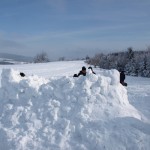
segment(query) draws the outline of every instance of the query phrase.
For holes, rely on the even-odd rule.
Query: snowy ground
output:
[[[89,67],[81,61],[68,62],[55,62],[44,64],[30,64],[22,65],[0,66],[0,71],[2,80],[1,84],[0,95],[0,148],[4,150],[27,150],[31,149],[38,150],[78,150],[143,150],[150,150],[150,78],[132,77],[127,77],[126,82],[128,83],[128,87],[126,88],[119,84],[119,73],[115,70],[107,70],[93,69],[98,75],[91,74],[89,71],[86,77],[74,78],[72,77],[74,73],[78,73],[82,66]],[[27,77],[23,78],[19,76],[18,70],[25,73]],[[7,69],[5,68],[13,68],[13,70]],[[6,69],[2,71],[3,67]]]
[[[129,86],[127,87],[128,95],[129,102],[138,110],[146,117],[150,120],[150,78],[137,77],[133,77],[127,76],[127,80],[126,81],[128,82]]]

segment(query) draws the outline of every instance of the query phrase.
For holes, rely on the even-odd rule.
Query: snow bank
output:
[[[0,93],[0,138],[0,145],[1,149],[26,150],[32,149],[37,150],[47,150],[51,149],[54,150],[58,149],[65,150],[86,150],[113,149],[117,150],[124,149],[138,149],[150,147],[148,140],[150,139],[142,130],[137,132],[137,126],[135,130],[131,125],[136,122],[140,122],[141,117],[135,108],[129,104],[126,90],[119,82],[119,73],[115,70],[104,71],[99,75],[95,75],[89,72],[86,77],[82,76],[78,78],[67,77],[67,76],[56,78],[51,78],[47,80],[43,78],[35,76],[23,77],[25,78],[19,76],[19,72],[11,69],[3,69]],[[142,131],[142,141],[144,138],[144,143],[138,143],[141,139],[141,133]],[[145,129],[149,132],[149,128]]]

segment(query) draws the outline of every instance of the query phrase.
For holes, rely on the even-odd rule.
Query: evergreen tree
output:
[[[132,47],[129,47],[128,50],[127,55],[128,53],[128,59],[131,60],[133,59],[134,55],[134,53]]]

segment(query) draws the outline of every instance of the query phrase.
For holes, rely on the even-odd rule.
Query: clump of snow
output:
[[[108,150],[113,149],[117,150],[124,149],[147,149],[150,145],[148,141],[150,136],[143,132],[131,126],[138,122],[141,123],[141,127],[142,129],[141,117],[137,110],[129,103],[126,89],[119,83],[119,72],[116,70],[107,70],[98,75],[93,74],[89,72],[86,77],[82,76],[78,78],[68,77],[67,76],[56,78],[50,78],[49,80],[36,76],[21,77],[18,71],[10,69],[2,69],[2,77],[0,93],[0,136],[1,134],[0,147],[3,149],[24,150],[28,149],[41,150],[57,149],[80,150],[88,150],[95,149],[93,150],[106,149]],[[148,127],[144,130],[150,132]],[[142,137],[138,136],[142,134]]]

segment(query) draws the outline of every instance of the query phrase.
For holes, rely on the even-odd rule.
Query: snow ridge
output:
[[[67,77],[67,76],[56,78],[50,78],[49,80],[36,76],[20,77],[18,71],[11,69],[3,69],[2,76],[0,94],[0,135],[4,138],[0,140],[0,145],[3,149],[24,150],[32,149],[37,150],[47,150],[51,149],[54,150],[58,149],[65,150],[92,150],[106,149],[110,150],[113,149],[117,150],[124,149],[135,149],[148,148],[150,145],[147,141],[150,139],[149,133],[148,135],[142,131],[136,132],[136,134],[142,134],[144,140],[146,141],[139,145],[138,143],[141,139],[137,135],[135,138],[135,127],[130,126],[135,122],[140,121],[141,117],[138,112],[133,106],[129,104],[126,90],[119,82],[119,72],[116,70],[110,70],[104,71],[99,75],[95,75],[89,72],[86,77],[82,76],[78,78]],[[149,127],[144,130],[149,132]],[[131,125],[127,120],[131,119]]]

